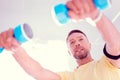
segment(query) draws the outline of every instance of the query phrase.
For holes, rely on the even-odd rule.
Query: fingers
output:
[[[83,12],[83,8],[82,7],[83,3],[82,5],[80,0],[70,0],[72,1],[68,1],[66,5],[68,8],[77,14],[81,14],[80,13],[82,14]]]
[[[4,44],[5,46],[7,35],[6,37],[6,32],[2,32],[0,35],[0,45],[2,48]]]
[[[78,21],[79,19],[84,19],[88,17],[93,17],[91,16],[94,10],[95,11],[96,10],[96,7],[94,6],[94,4],[93,4],[93,0],[71,0],[71,1],[68,1],[66,5],[70,9],[68,13],[71,18],[73,18],[73,19],[77,19]],[[78,18],[80,18],[78,19]]]
[[[83,0],[84,4],[83,6],[84,10],[85,13],[89,13],[90,12],[90,8],[88,0]],[[89,0],[89,1],[90,1],[91,0]]]
[[[77,16],[79,15],[72,11],[69,11],[68,14],[71,18],[78,21],[80,18],[80,16]]]
[[[81,0],[71,0],[73,1],[68,1],[66,5],[69,9],[70,9],[68,13],[71,18],[73,19],[80,20],[78,19],[83,19],[85,14],[84,14],[87,6],[88,7],[87,4],[85,8],[84,9],[84,5],[85,1]],[[87,9],[88,9],[89,8],[87,8]]]
[[[8,37],[13,37],[14,33],[13,35],[13,30],[14,29],[10,28],[7,33]]]
[[[6,34],[7,38],[6,36],[6,41],[4,45],[4,46],[8,51],[10,49],[13,41],[13,29],[10,28],[7,32],[6,30]]]
[[[6,43],[4,44],[4,48],[8,50],[13,50],[14,48],[14,50],[18,48],[20,45],[20,44],[15,38],[11,37],[9,38],[8,38]]]
[[[0,47],[3,47],[3,41],[2,38],[3,40],[1,33],[0,36]]]
[[[88,4],[89,7],[90,5],[90,11],[93,12],[96,8],[93,2],[93,0],[87,0]]]
[[[80,1],[76,0],[77,1],[68,1],[66,5],[68,9],[70,9],[68,13],[69,16],[73,19],[77,20],[78,21],[80,19],[82,12],[83,14],[81,6],[82,5],[77,4],[80,3],[81,4]]]
[[[13,29],[8,29],[10,30],[5,31],[0,34],[0,47],[3,47],[9,50],[11,46],[13,46],[14,41],[13,34]]]
[[[4,48],[8,50],[10,49],[12,45],[13,39],[12,37],[8,37],[6,40],[6,42],[4,44]]]
[[[12,44],[10,48],[8,48],[12,51],[16,51],[15,50],[20,47],[20,43],[15,39],[13,37],[12,42]]]
[[[66,4],[67,8],[71,10],[69,11],[72,11],[77,14],[79,13],[79,12],[76,6],[73,2],[74,1],[68,1]]]
[[[79,14],[83,14],[84,10],[83,5],[84,7],[83,0],[73,0],[74,5],[76,5],[76,7],[79,12]]]

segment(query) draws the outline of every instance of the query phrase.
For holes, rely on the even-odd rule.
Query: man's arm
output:
[[[102,36],[106,43],[106,51],[111,55],[116,56],[120,55],[120,34],[118,30],[117,30],[113,24],[107,17],[103,15],[101,18],[96,24],[97,29],[99,30]],[[117,60],[112,59],[108,58],[109,61],[115,66],[119,68],[120,68],[120,58]]]
[[[111,55],[117,56],[120,55],[120,35],[119,31],[118,31],[110,20],[104,15],[103,14],[100,20],[96,22],[96,26],[99,31],[101,34],[106,43],[106,51]],[[93,2],[93,0],[72,0],[67,2],[67,7],[69,8],[69,12],[68,13],[71,18],[77,20],[81,19],[85,19],[85,18],[89,17],[94,20],[97,18],[100,12],[94,5]],[[115,60],[113,59],[108,58],[108,59],[110,62],[110,63],[119,68],[120,68],[120,59]]]
[[[3,32],[0,34],[0,47],[3,46],[4,48],[13,52],[12,56],[13,54],[13,56],[20,65],[26,72],[37,80],[60,80],[60,76],[55,73],[48,70],[44,68],[36,61],[32,59],[20,45],[13,37],[13,31],[11,28],[10,30]]]
[[[27,54],[25,50],[23,48],[19,47],[15,52],[13,55],[13,56],[20,65],[26,72],[37,80],[60,80],[60,77],[56,74],[50,71],[43,68],[38,62],[34,60],[28,55]]]

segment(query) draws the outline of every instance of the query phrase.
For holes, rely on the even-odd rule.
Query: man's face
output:
[[[67,41],[70,53],[72,54],[75,59],[85,59],[90,53],[91,44],[89,42],[86,36],[80,33],[73,33],[69,36]]]

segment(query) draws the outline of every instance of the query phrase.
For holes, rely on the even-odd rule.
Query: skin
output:
[[[96,21],[96,27],[101,34],[102,37],[106,44],[106,49],[109,54],[117,56],[118,55],[120,55],[120,35],[119,31],[118,31],[110,20],[103,14],[101,18],[97,23]],[[68,1],[66,5],[70,10],[68,13],[71,18],[76,20],[79,21],[80,19],[84,19],[88,17],[89,17],[93,20],[96,19],[96,18],[99,14],[99,10],[97,9],[96,8],[93,3],[92,0],[70,0],[72,1]],[[110,59],[106,57],[111,64],[118,68],[120,68],[120,59],[116,60]]]
[[[93,60],[90,54],[91,46],[90,42],[88,41],[87,37],[80,33],[73,33],[68,37],[67,41],[68,47],[70,53],[76,60],[79,66],[82,65],[83,65]]]

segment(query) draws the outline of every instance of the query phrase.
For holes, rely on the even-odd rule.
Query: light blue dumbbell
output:
[[[54,12],[56,19],[57,17],[57,22],[59,22],[61,24],[65,24],[69,22],[70,20],[70,18],[68,14],[69,9],[67,8],[65,4],[59,4],[54,7]],[[100,10],[104,10],[110,7],[111,5],[111,0],[93,0],[94,5]]]
[[[24,43],[33,38],[33,33],[31,28],[28,24],[24,23],[25,24],[21,24],[15,27],[14,30],[14,35],[13,35],[18,42],[23,43]],[[4,47],[2,47],[0,48],[0,52],[1,54],[4,49]]]

